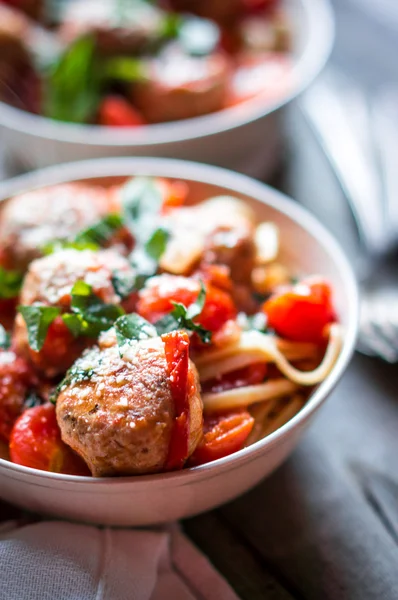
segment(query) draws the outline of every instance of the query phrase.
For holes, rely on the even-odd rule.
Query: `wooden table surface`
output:
[[[293,598],[307,600],[394,600],[398,597],[398,368],[357,354],[348,371],[289,461],[268,479],[244,496],[217,510],[183,522],[184,529],[231,584],[242,599],[288,600]],[[311,209],[328,225],[355,259],[357,250],[349,211],[326,162],[309,132],[293,110],[288,128],[284,168],[275,183]],[[396,81],[398,76],[397,45],[398,32],[381,20],[376,24],[357,10],[361,2],[368,4],[368,0],[335,0],[338,22],[337,43],[332,62],[358,78],[369,91],[387,81]],[[0,519],[12,517],[15,511],[12,507],[0,505]]]

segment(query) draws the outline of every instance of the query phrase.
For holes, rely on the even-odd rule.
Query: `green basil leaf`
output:
[[[145,244],[145,250],[149,257],[158,262],[161,257],[165,252],[170,235],[168,231],[164,228],[160,227],[155,230]]]
[[[106,79],[126,82],[131,83],[144,81],[148,79],[148,71],[144,61],[128,56],[118,56],[120,57],[111,58],[106,61],[103,68],[103,74]]]
[[[45,77],[43,114],[47,117],[58,120],[79,123],[85,123],[90,121],[95,113],[101,99],[102,83],[96,56],[95,41],[92,36],[86,36],[78,39],[68,47]]]
[[[99,246],[102,246],[108,242],[123,225],[123,220],[121,215],[112,213],[107,215],[102,219],[90,227],[80,232],[76,237],[74,241],[75,244],[91,244]]]
[[[158,34],[160,38],[167,39],[173,39],[178,37],[181,27],[183,23],[183,18],[178,13],[166,12],[163,17],[160,25]]]
[[[83,327],[82,320],[80,316],[72,313],[67,313],[62,316],[63,321],[68,328],[70,330],[74,337],[79,337],[83,331]]]
[[[107,215],[96,223],[78,233],[73,240],[57,240],[48,243],[41,248],[43,254],[48,255],[63,249],[75,249],[79,251],[88,250],[97,251],[108,242],[123,225],[123,220],[121,215],[112,213]]]
[[[55,240],[57,241],[50,242],[41,247],[41,251],[45,256],[50,255],[61,250],[68,249],[72,249],[80,251],[89,250],[94,251],[98,251],[100,247],[96,244],[91,242],[76,242],[64,240]]]
[[[87,337],[97,337],[103,331],[109,329],[120,316],[124,314],[123,308],[118,305],[104,303],[101,299],[92,292],[92,287],[83,281],[77,281],[72,288],[71,297],[71,312],[76,315],[75,319],[65,315],[63,317],[64,321],[71,331]],[[80,331],[79,325],[78,321],[80,321]]]
[[[205,303],[206,295],[206,291],[202,281],[201,283],[201,289],[199,294],[197,300],[188,307],[181,303],[173,302],[174,308],[170,314],[166,315],[155,323],[155,327],[160,335],[174,330],[185,329],[188,331],[196,333],[204,343],[210,343],[212,333],[201,325],[194,322],[193,319],[201,314]]]
[[[51,401],[54,405],[61,391],[70,385],[80,383],[85,381],[89,381],[94,374],[94,367],[83,367],[81,359],[78,359],[70,368],[66,373],[64,378],[57,386],[52,393],[50,397],[50,403]],[[86,353],[83,357],[87,356]]]
[[[17,271],[7,270],[0,266],[0,299],[9,299],[17,297],[19,294],[23,279],[23,274]]]
[[[142,340],[157,336],[157,332],[155,327],[139,315],[135,313],[131,314],[125,315],[117,319],[115,323],[115,327],[118,346],[120,347],[133,340]]]
[[[28,340],[29,345],[34,351],[39,352],[43,347],[47,333],[49,327],[55,319],[60,314],[61,309],[57,307],[35,305],[29,306],[20,305],[18,309],[24,320],[27,326]]]
[[[10,349],[10,344],[11,342],[9,333],[8,333],[2,325],[0,325],[0,348],[6,350]]]

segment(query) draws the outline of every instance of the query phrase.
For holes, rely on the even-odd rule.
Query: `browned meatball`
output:
[[[23,193],[8,200],[0,215],[0,239],[1,261],[4,266],[11,269],[25,270],[30,262],[41,255],[41,247],[52,241],[72,238],[79,232],[95,223],[112,210],[113,190],[81,183],[69,183]]]
[[[72,249],[66,249],[55,253],[49,256],[33,261],[30,266],[21,291],[20,304],[29,306],[37,304],[47,306],[55,306],[61,308],[61,312],[69,312],[71,304],[71,292],[74,284],[78,281],[83,281],[92,287],[92,292],[107,304],[128,305],[129,297],[123,300],[115,290],[113,280],[115,273],[132,276],[132,269],[127,259],[110,250],[94,252],[88,250],[80,252]],[[85,348],[93,343],[92,338],[82,337],[74,338],[59,315],[49,328],[43,348],[38,352],[31,349],[28,343],[27,329],[22,315],[18,314],[15,322],[14,343],[19,353],[31,360],[37,369],[48,377],[53,377],[67,370]]]
[[[230,72],[228,59],[223,53],[215,52],[206,56],[192,56],[185,54],[177,44],[172,44],[167,47],[156,57],[148,62],[148,78],[144,81],[133,85],[131,93],[132,100],[149,122],[159,122],[172,121],[191,118],[211,113],[222,109],[226,98]]]
[[[167,225],[172,232],[172,236],[166,251],[161,260],[161,265],[164,270],[177,274],[188,274],[197,263],[207,264],[218,263],[229,267],[234,281],[240,283],[250,282],[250,276],[255,260],[255,245],[254,241],[255,225],[255,218],[250,208],[236,198],[225,196],[211,199],[196,206],[177,209],[171,212],[167,218]]]
[[[114,0],[75,0],[66,4],[60,29],[60,35],[67,43],[84,34],[94,34],[98,49],[105,55],[132,53],[139,51],[156,38],[161,28],[163,16],[161,11],[148,3],[139,1],[121,3]]]
[[[172,435],[175,411],[163,341],[158,337],[123,346],[122,358],[116,345],[104,349],[94,348],[88,351],[73,366],[57,399],[56,410],[63,441],[67,444],[85,460],[94,476],[128,475],[161,472],[165,467]],[[192,454],[202,434],[202,404],[197,372],[191,361],[189,367],[191,383],[189,391],[190,418],[188,443],[189,447],[187,458]]]

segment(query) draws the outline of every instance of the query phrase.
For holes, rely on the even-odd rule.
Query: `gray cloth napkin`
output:
[[[0,530],[0,600],[237,600],[236,596],[226,582],[213,568],[207,560],[176,527],[159,530],[129,530],[102,528],[55,521],[36,523],[19,527],[17,522],[4,523]]]

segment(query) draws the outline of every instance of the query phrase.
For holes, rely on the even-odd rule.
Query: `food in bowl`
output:
[[[60,4],[60,12],[46,17],[43,9],[41,22],[33,21],[11,1],[0,3],[0,99],[18,108],[60,121],[108,126],[139,127],[149,124],[193,118],[215,112],[262,95],[268,101],[281,97],[289,89],[292,66],[289,24],[280,0],[235,0],[231,2],[204,2],[172,0],[156,3],[145,0],[73,0]]]
[[[333,305],[333,290],[320,276],[293,272],[278,259],[278,229],[272,222],[259,223],[250,207],[236,196],[205,197],[196,205],[184,204],[191,190],[188,182],[162,178],[137,177],[108,187],[82,182],[57,185],[8,198],[0,213],[0,291],[3,323],[0,359],[0,436],[8,445],[11,462],[51,472],[99,477],[157,473],[192,467],[223,458],[269,435],[301,410],[314,387],[327,377],[339,356],[343,336]],[[48,203],[52,197],[54,210],[37,210]],[[18,221],[17,206],[25,206]]]

